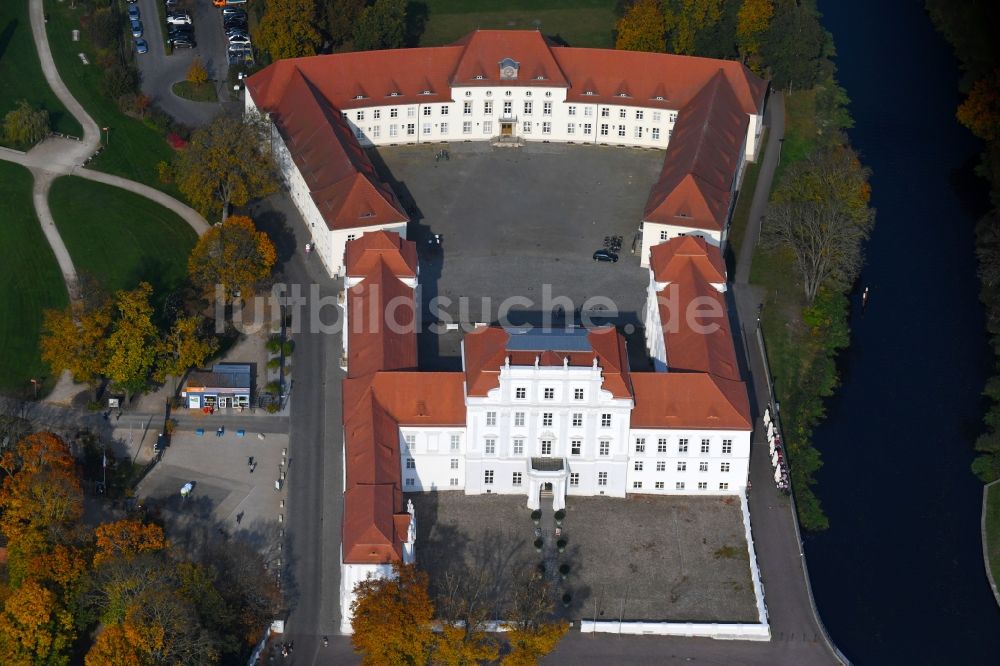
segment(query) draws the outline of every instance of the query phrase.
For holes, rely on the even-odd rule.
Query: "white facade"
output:
[[[662,321],[659,307],[660,299],[669,299],[669,294],[661,295],[670,283],[656,281],[653,271],[650,269],[644,320],[645,324],[645,337],[647,349],[656,371],[666,371],[668,367],[666,343],[664,335],[664,325]],[[725,293],[728,285],[723,282],[710,284],[721,293]],[[684,313],[675,313],[674,316],[684,316]]]

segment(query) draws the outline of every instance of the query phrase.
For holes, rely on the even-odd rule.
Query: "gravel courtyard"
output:
[[[627,620],[729,622],[754,622],[758,620],[739,503],[737,498],[633,496],[627,499],[569,497],[562,535],[569,541],[565,553],[555,551],[551,503],[543,501],[542,531],[546,542],[543,555],[533,549],[534,527],[522,496],[466,496],[459,492],[410,493],[417,515],[417,563],[429,572],[433,588],[449,572],[486,567],[494,570],[498,580],[509,580],[513,571],[536,566],[542,558],[572,567],[565,581],[554,576],[559,596],[568,591],[573,599],[564,612],[569,619]]]

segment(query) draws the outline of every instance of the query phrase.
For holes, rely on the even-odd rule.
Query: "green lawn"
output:
[[[738,257],[749,220],[749,215],[757,183],[760,166],[764,158],[770,128],[765,128],[760,138],[760,150],[756,162],[747,164],[734,212],[728,237],[728,243],[731,249],[730,254],[734,264],[729,270],[735,270],[735,262]]]
[[[105,98],[101,91],[102,68],[97,64],[95,51],[84,31],[79,42],[71,42],[71,31],[80,27],[83,3],[77,3],[77,9],[71,8],[69,2],[46,0],[45,7],[50,17],[48,24],[48,36],[54,59],[63,80],[71,92],[100,126],[110,128],[110,139],[108,147],[90,166],[97,169],[135,180],[177,196],[176,188],[159,183],[155,166],[160,160],[170,162],[174,153],[160,132],[137,119],[126,116],[119,110],[115,101]],[[80,51],[86,55],[91,64],[83,65],[79,57]]]
[[[30,378],[41,379],[45,390],[55,382],[40,359],[38,346],[43,310],[47,308],[63,308],[69,301],[63,278],[55,258],[43,234],[32,204],[32,177],[25,168],[6,162],[0,162],[0,199],[3,205],[0,227],[0,393],[25,397],[31,395]]]
[[[6,0],[0,4],[0,118],[15,107],[17,100],[24,99],[37,108],[41,107],[49,112],[50,125],[55,131],[82,137],[82,129],[80,125],[58,100],[45,81],[33,41],[28,12],[28,0]]]
[[[154,288],[157,302],[183,283],[186,272],[187,258],[197,239],[196,234],[184,220],[171,211],[145,198],[122,189],[70,176],[57,179],[52,186],[49,203],[55,222],[78,271],[85,271],[96,277],[110,291],[133,288],[142,280],[148,281]]]
[[[190,100],[200,102],[217,102],[218,98],[215,85],[216,81],[207,81],[201,84],[193,84],[186,80],[172,84],[172,89],[173,93],[180,97]]]
[[[1000,585],[1000,484],[995,484],[990,487],[987,497],[986,518],[986,543],[989,565],[995,584]]]
[[[426,0],[427,20],[420,42],[423,46],[448,44],[476,29],[540,29],[545,35],[558,36],[573,46],[613,48],[613,32],[616,20],[614,0]]]

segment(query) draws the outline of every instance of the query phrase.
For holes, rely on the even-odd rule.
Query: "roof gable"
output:
[[[560,87],[567,87],[567,82],[545,38],[537,31],[513,30],[476,30],[454,43],[464,47],[451,78],[452,85],[460,86],[473,85],[495,85],[507,83],[520,86],[540,85]],[[505,62],[516,71],[516,78],[510,79],[501,78],[501,67]]]
[[[632,377],[635,394],[635,405],[631,417],[632,428],[652,428],[685,429],[696,428],[738,430],[752,430],[747,389],[743,382],[727,380],[700,373],[669,373],[634,373]]]
[[[383,257],[379,257],[376,263],[361,282],[347,290],[348,326],[344,334],[348,336],[348,377],[358,377],[384,370],[396,370],[417,367],[417,340],[415,326],[415,310],[414,289],[403,283],[395,276]]]
[[[708,244],[704,238],[696,236],[678,236],[666,242],[655,245],[650,250],[650,269],[653,273],[655,281],[661,283],[675,283],[689,276],[686,270],[689,265],[700,279],[711,284],[724,284],[726,280],[725,264],[721,252],[718,247]]]

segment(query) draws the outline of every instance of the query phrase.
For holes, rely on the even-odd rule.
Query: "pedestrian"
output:
[[[254,458],[255,457],[251,456],[249,457],[248,458],[248,467],[253,465],[254,459]]]

